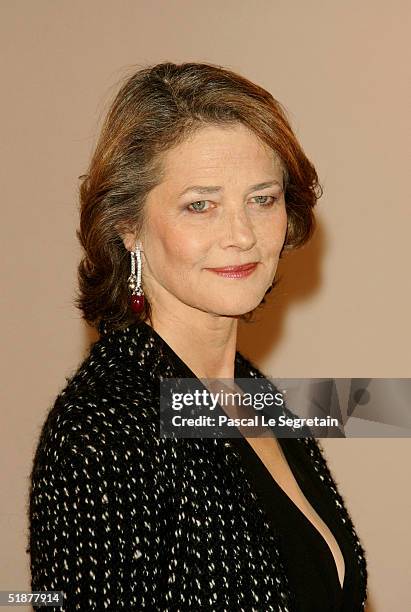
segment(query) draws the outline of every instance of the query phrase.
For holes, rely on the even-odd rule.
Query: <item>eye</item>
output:
[[[205,213],[209,211],[211,207],[206,205],[210,202],[206,200],[202,200],[193,202],[185,207],[191,212],[197,214]],[[277,197],[273,196],[263,195],[253,197],[253,199],[258,199],[257,203],[259,208],[268,208],[272,206],[276,202],[280,199],[280,196]]]
[[[204,208],[204,204],[205,204],[209,201],[202,200],[204,201],[197,201],[192,203],[187,206],[187,209],[191,212],[197,213],[201,213],[205,212],[209,209],[208,208]]]
[[[270,196],[266,196],[260,195],[261,196],[256,196],[252,199],[258,199],[260,200],[256,203],[259,204],[261,208],[262,207],[269,207],[274,204],[278,199],[279,201],[279,197]],[[271,200],[269,201],[267,203],[267,200]]]

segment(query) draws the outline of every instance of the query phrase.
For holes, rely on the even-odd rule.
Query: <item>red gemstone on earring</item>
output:
[[[144,299],[144,295],[131,295],[131,307],[133,311],[133,312],[138,313],[142,312],[144,308],[144,304],[145,300]]]

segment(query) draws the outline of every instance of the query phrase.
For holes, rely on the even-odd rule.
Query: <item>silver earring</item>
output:
[[[128,279],[128,287],[131,292],[130,303],[132,311],[136,313],[140,313],[143,311],[145,303],[144,292],[141,283],[141,270],[142,266],[141,257],[141,248],[137,243],[134,251],[130,251],[131,259],[131,273]]]

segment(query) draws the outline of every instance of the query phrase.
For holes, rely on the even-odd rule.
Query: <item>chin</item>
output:
[[[262,300],[262,296],[260,299],[252,299],[249,298],[240,300],[233,297],[231,300],[218,301],[220,303],[214,303],[210,310],[213,312],[222,316],[226,316],[237,317],[245,314],[253,310],[258,307]]]

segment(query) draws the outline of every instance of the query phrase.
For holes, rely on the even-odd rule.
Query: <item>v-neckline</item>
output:
[[[320,537],[327,550],[330,559],[332,563],[334,575],[341,592],[345,590],[347,579],[347,563],[342,546],[340,544],[334,526],[329,524],[324,516],[323,510],[317,509],[312,501],[313,497],[304,485],[300,485],[297,471],[294,462],[291,458],[290,450],[287,446],[288,439],[282,438],[277,438],[286,460],[299,488],[309,503],[327,526],[334,537],[336,541],[344,560],[344,573],[343,584],[341,585],[336,562],[330,546],[322,534],[300,509],[297,505],[278,483],[259,456],[245,438],[246,437],[242,436],[237,438],[232,438],[231,441],[236,447],[241,457],[244,457],[244,453],[249,453],[263,470],[266,475],[286,501],[291,504],[294,510],[311,530]]]

